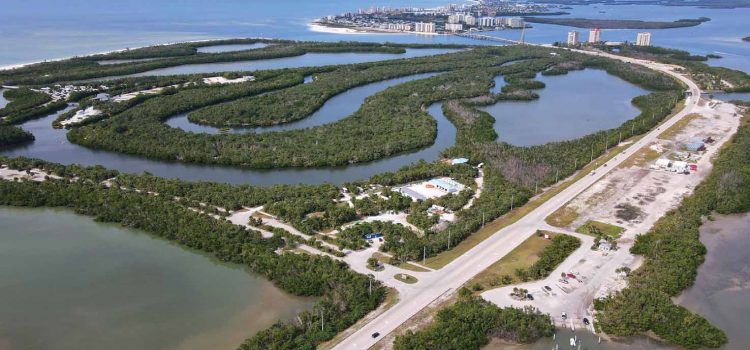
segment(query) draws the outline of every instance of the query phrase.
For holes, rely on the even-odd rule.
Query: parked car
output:
[[[544,290],[545,289],[548,291],[552,291],[552,288],[548,286],[544,286]]]
[[[590,323],[590,322],[587,318],[583,318],[583,321],[584,325],[588,326]]]
[[[381,334],[378,332],[376,332],[372,334],[372,338],[376,338]]]
[[[567,319],[567,315],[566,312],[562,312],[562,315],[561,315],[564,320]]]
[[[528,300],[532,300],[533,302],[534,298],[532,294],[527,294],[527,296],[526,296]]]
[[[383,238],[379,238],[379,242],[383,242]]]

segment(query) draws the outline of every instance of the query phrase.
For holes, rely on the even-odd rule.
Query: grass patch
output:
[[[652,145],[647,145],[642,148],[635,153],[630,157],[620,164],[619,168],[642,167],[654,161],[659,158],[660,154],[658,151],[654,150],[650,147]]]
[[[621,233],[625,230],[622,227],[597,221],[589,220],[583,225],[577,228],[576,232],[583,234],[590,235],[595,237],[604,236],[616,239],[620,237]]]
[[[621,144],[613,148],[585,166],[572,176],[521,206],[507,213],[487,224],[481,229],[461,242],[454,248],[427,259],[425,263],[426,266],[433,269],[439,269],[447,265],[452,261],[500,230],[516,222],[530,212],[534,210],[551,198],[558,194],[577,181],[588,175],[601,164],[610,160],[629,147],[633,143],[641,139],[645,134],[633,136],[625,141],[632,141],[625,144]],[[679,102],[672,110],[671,114],[663,119],[656,127],[662,125],[684,108],[684,100]]]
[[[415,277],[407,274],[402,273],[394,274],[394,278],[401,282],[409,284],[413,284],[417,282],[419,280]]]
[[[683,129],[693,121],[697,119],[704,118],[701,114],[693,113],[686,116],[682,119],[677,122],[663,132],[658,136],[659,139],[668,140],[674,139]]]
[[[391,261],[391,258],[379,252],[375,252],[372,256],[382,263],[391,265],[407,270],[417,272],[428,272],[430,271],[417,265],[412,263],[397,261],[399,262]]]
[[[470,288],[478,284],[485,288],[492,287],[497,287],[510,284],[520,283],[521,281],[515,274],[516,269],[528,269],[532,264],[538,260],[540,254],[545,248],[551,244],[551,240],[535,234],[530,237],[502,258],[466,282],[465,287]],[[553,237],[555,233],[545,232]],[[505,277],[506,275],[510,278]]]
[[[578,212],[574,209],[566,205],[557,210],[546,218],[545,217],[545,222],[553,226],[561,228],[565,228],[570,226],[579,216]]]

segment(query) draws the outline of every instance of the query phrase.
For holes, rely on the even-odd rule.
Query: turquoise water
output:
[[[0,207],[0,322],[0,349],[47,350],[113,349],[178,349],[191,350],[214,349],[235,349],[244,339],[282,319],[291,320],[297,312],[311,307],[313,299],[295,297],[281,291],[263,278],[248,272],[239,265],[227,264],[136,230],[123,228],[117,225],[97,223],[90,218],[77,215],[67,210]]]

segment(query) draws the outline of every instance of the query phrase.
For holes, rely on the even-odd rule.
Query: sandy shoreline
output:
[[[308,30],[315,32],[335,34],[343,34],[360,35],[364,34],[377,35],[396,35],[400,34],[409,35],[443,35],[445,34],[431,33],[421,33],[413,32],[395,31],[391,31],[379,29],[363,29],[353,28],[335,27],[331,27],[323,25],[313,22],[308,24]]]
[[[247,38],[216,38],[195,40],[171,42],[135,47],[133,47],[126,49],[118,49],[99,52],[81,55],[70,56],[66,57],[49,59],[44,60],[0,66],[0,71],[14,69],[40,63],[61,61],[77,57],[87,57],[127,51],[130,50],[134,50],[149,47],[163,46],[187,43],[196,43],[220,40],[243,39],[262,39],[273,40],[272,38],[262,37],[251,37]]]

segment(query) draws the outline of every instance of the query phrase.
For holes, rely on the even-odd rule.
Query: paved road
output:
[[[575,197],[645,145],[654,141],[661,132],[692,112],[699,99],[700,91],[697,85],[687,78],[672,71],[673,66],[652,62],[616,56],[603,53],[597,53],[574,50],[583,53],[606,57],[643,65],[675,77],[687,85],[692,94],[686,101],[685,108],[667,121],[658,129],[653,130],[611,160],[603,164],[589,175],[572,184],[560,193],[550,199],[515,223],[500,230],[440,270],[419,275],[420,281],[409,288],[401,291],[400,302],[367,324],[337,345],[334,349],[366,349],[372,346],[383,336],[391,332],[444,293],[458,288],[471,278],[487,268],[530,237],[543,222],[546,217]],[[375,338],[371,337],[374,332],[379,332],[381,337]]]

